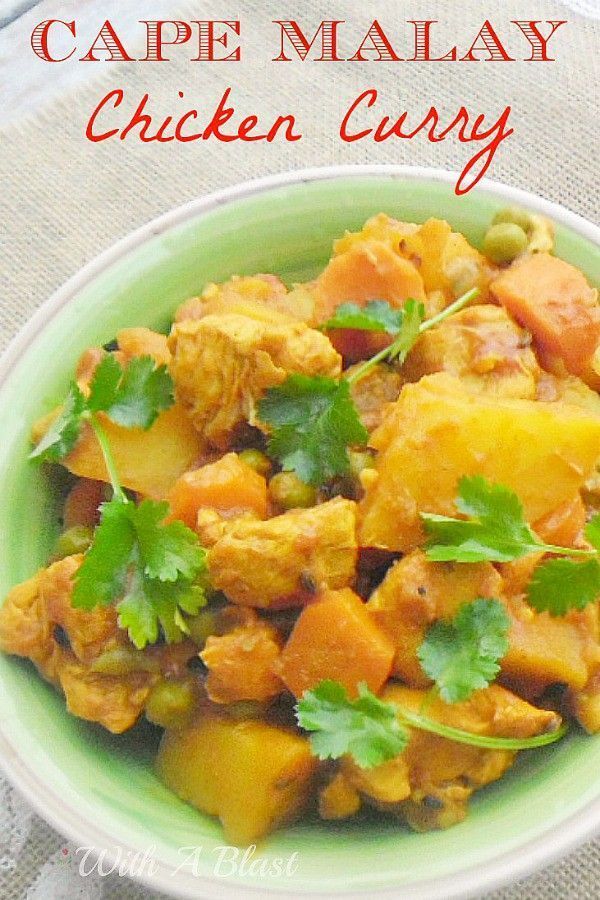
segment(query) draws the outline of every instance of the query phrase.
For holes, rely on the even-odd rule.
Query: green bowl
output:
[[[369,896],[380,893],[403,898],[451,898],[478,893],[525,874],[557,857],[591,834],[600,826],[600,740],[573,731],[565,740],[546,749],[524,753],[506,777],[476,795],[467,821],[445,832],[415,834],[390,819],[368,818],[345,824],[306,822],[271,836],[248,863],[226,848],[219,824],[182,803],[160,783],[151,770],[156,738],[142,729],[118,738],[67,714],[62,698],[39,678],[28,664],[0,656],[0,757],[7,775],[46,820],[79,845],[104,851],[104,863],[129,860],[126,872],[176,897]],[[234,273],[275,272],[288,282],[310,279],[328,259],[333,239],[380,210],[404,220],[420,222],[433,215],[444,218],[478,245],[497,208],[515,202],[551,216],[557,223],[557,254],[580,267],[593,282],[600,283],[600,230],[563,209],[511,188],[487,183],[460,199],[454,194],[454,174],[387,166],[307,171],[248,184],[194,202],[146,226],[91,264],[54,295],[21,333],[0,362],[0,473],[3,501],[0,507],[0,594],[32,574],[44,561],[58,529],[56,500],[42,470],[27,462],[29,428],[35,419],[62,398],[79,353],[89,345],[109,341],[120,327],[141,324],[163,329],[178,303],[199,291],[207,281],[222,281]],[[139,851],[147,855],[135,865],[131,855]],[[278,875],[277,859],[289,865]]]

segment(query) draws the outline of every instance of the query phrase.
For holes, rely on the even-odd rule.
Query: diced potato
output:
[[[582,689],[588,680],[585,642],[577,626],[564,618],[553,617],[546,613],[536,613],[522,600],[515,598],[509,604],[511,623],[508,652],[502,661],[502,672],[517,689],[531,696],[539,695],[545,687],[557,682],[565,683],[576,689]]]
[[[421,550],[417,550],[395,563],[388,571],[383,581],[370,597],[367,607],[373,618],[389,637],[395,648],[393,673],[412,686],[425,687],[430,683],[419,664],[417,650],[425,638],[428,627],[438,618],[451,618],[462,603],[472,601],[479,597],[499,597],[502,589],[502,578],[490,563],[463,565],[456,563],[437,563],[429,561]]]
[[[393,644],[375,622],[361,599],[349,589],[326,592],[320,599],[306,607],[299,617],[280,657],[279,672],[288,689],[298,697],[324,679],[332,679],[340,682],[352,696],[356,696],[358,685],[364,681],[373,692],[378,692],[389,676],[394,655]]]
[[[185,320],[175,324],[168,341],[172,354],[171,371],[178,399],[189,413],[193,423],[206,440],[219,449],[228,450],[241,426],[248,424],[260,426],[255,407],[268,388],[280,385],[290,373],[337,377],[341,370],[341,358],[324,334],[286,316],[280,316],[276,323],[234,313],[209,314],[199,320]]]
[[[488,304],[468,307],[448,318],[435,328],[423,333],[412,350],[403,368],[403,376],[410,381],[416,381],[424,375],[445,371],[459,376],[472,388],[502,397],[535,399],[537,384],[541,371],[536,358],[530,347],[531,336],[517,325],[502,308]]]
[[[323,787],[319,794],[319,814],[322,819],[333,820],[347,818],[358,812],[361,806],[361,801],[358,791],[351,785],[342,772],[337,772],[328,784]]]
[[[200,657],[208,669],[206,688],[209,698],[216,703],[233,703],[244,700],[267,701],[283,691],[284,686],[275,671],[281,650],[279,637],[275,629],[266,622],[257,621],[234,629],[228,633],[220,636],[209,636]]]
[[[149,497],[163,499],[183,472],[191,468],[203,455],[204,443],[180,405],[176,405],[161,413],[149,429],[127,428],[115,424],[102,413],[98,414],[110,445],[122,486]],[[103,455],[91,427],[85,424],[75,447],[62,462],[67,469],[79,477],[106,482],[110,481],[106,468]],[[35,424],[32,435],[34,442],[38,443],[60,411],[58,409]]]
[[[220,534],[208,553],[208,564],[211,581],[215,588],[224,592],[232,602],[249,606],[268,608],[302,605],[312,599],[321,589],[346,587],[354,577],[357,553],[356,538],[356,504],[352,501],[337,498],[312,508],[292,510],[262,522],[248,518],[220,523]]]
[[[413,233],[405,236],[399,247],[400,252],[410,260],[418,261],[426,293],[441,291],[448,302],[474,287],[479,287],[482,292],[480,299],[485,299],[489,282],[494,271],[484,256],[471,246],[461,233],[454,232],[446,221],[433,218],[428,220]]]
[[[360,505],[359,541],[362,546],[407,552],[422,543],[425,537],[419,514],[424,512],[456,516],[455,499],[460,476],[480,474],[492,482],[504,484],[520,496],[528,521],[536,521],[573,496],[594,470],[600,451],[600,417],[577,407],[558,402],[552,403],[497,398],[468,391],[460,380],[446,372],[424,377],[417,384],[405,385],[396,404],[391,407],[382,424],[371,436],[370,444],[379,451],[376,479],[369,475],[365,496]]]
[[[581,271],[570,264],[547,253],[537,253],[501,274],[491,285],[491,292],[509,311],[515,318],[532,332],[538,350],[543,353],[559,357],[564,363],[568,371],[578,376],[595,389],[600,389],[600,375],[596,369],[594,356],[600,344],[600,307],[597,290],[590,286]]]
[[[156,765],[159,776],[179,797],[207,814],[219,816],[228,842],[238,845],[248,845],[259,840],[272,830],[297,818],[305,808],[311,794],[313,777],[319,764],[311,752],[308,740],[288,730],[253,720],[236,721],[232,718],[203,714],[197,723],[187,729],[165,733],[158,754]]]
[[[241,460],[237,454],[229,453],[214,462],[183,474],[176,482],[170,492],[169,499],[172,517],[184,521],[192,530],[196,527],[198,512],[201,507],[208,507],[217,510],[223,517],[230,517],[247,512],[253,513],[263,520],[267,517],[267,486],[265,478]]]
[[[571,547],[577,546],[581,542],[586,521],[586,510],[580,494],[578,492],[575,496],[565,501],[555,509],[537,521],[534,525],[535,532],[544,542],[558,546]]]

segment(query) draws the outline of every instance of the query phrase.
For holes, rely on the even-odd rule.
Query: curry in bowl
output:
[[[582,272],[553,255],[553,228],[548,219],[513,208],[499,212],[479,252],[441,219],[415,226],[379,214],[335,243],[331,260],[314,282],[286,286],[275,275],[235,276],[180,305],[168,336],[135,326],[119,331],[113,344],[84,352],[65,401],[33,426],[32,464],[42,461],[51,480],[69,472],[61,535],[48,566],[11,591],[0,611],[0,647],[28,659],[64,694],[70,713],[122,734],[144,716],[164,731],[156,763],[158,775],[181,798],[221,820],[228,841],[245,845],[315,809],[327,821],[352,817],[366,804],[419,830],[449,827],[465,818],[469,796],[504,774],[519,754],[561,739],[568,726],[600,731],[600,475],[600,304]]]

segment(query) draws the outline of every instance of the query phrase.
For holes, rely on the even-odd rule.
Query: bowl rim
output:
[[[201,217],[224,205],[293,185],[356,177],[385,177],[401,181],[436,181],[447,184],[456,183],[458,171],[416,166],[365,164],[305,168],[245,181],[191,200],[153,219],[111,245],[72,276],[43,303],[12,339],[0,358],[0,388],[45,325],[82,290],[107,269],[148,241],[179,225]],[[527,876],[565,855],[577,846],[600,831],[600,795],[575,814],[531,840],[487,862],[484,869],[478,864],[444,877],[396,888],[392,886],[371,890],[374,895],[425,900],[449,900],[476,896]],[[25,764],[23,758],[3,732],[0,720],[0,767],[7,778],[45,821],[71,841],[103,851],[110,865],[117,860],[109,831],[99,824],[88,820],[73,806],[66,807],[64,799],[39,775]],[[330,893],[271,890],[236,883],[228,887],[226,880],[219,876],[195,878],[193,884],[179,885],[174,881],[171,868],[157,860],[155,872],[132,876],[134,880],[174,897],[189,898],[201,897],[254,900],[258,897],[298,898],[303,896],[330,900]],[[528,208],[547,216],[600,247],[600,228],[569,209],[524,190],[484,178],[475,190]],[[363,891],[347,889],[336,895],[342,897],[364,897]],[[138,848],[120,845],[123,850],[135,852]]]

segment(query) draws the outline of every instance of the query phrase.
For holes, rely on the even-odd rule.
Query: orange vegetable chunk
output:
[[[290,690],[298,697],[324,679],[338,680],[352,696],[357,696],[357,684],[364,681],[373,692],[379,691],[389,675],[394,657],[394,646],[387,636],[377,626],[363,602],[351,589],[325,592],[319,600],[305,608],[298,619],[280,658],[280,676]]]
[[[520,323],[531,331],[539,350],[562,359],[568,371],[580,377],[588,384],[596,389],[600,389],[600,376],[592,366],[593,356],[600,342],[600,307],[596,290],[590,286],[582,273],[569,263],[545,253],[538,253],[504,272],[491,286],[492,293]]]
[[[249,511],[254,512],[261,520],[267,517],[267,487],[265,478],[240,459],[236,453],[228,453],[216,462],[205,465],[198,469],[187,472],[178,479],[169,495],[172,517],[181,520],[191,528],[195,528],[199,509],[203,507],[212,508],[227,516]]]

